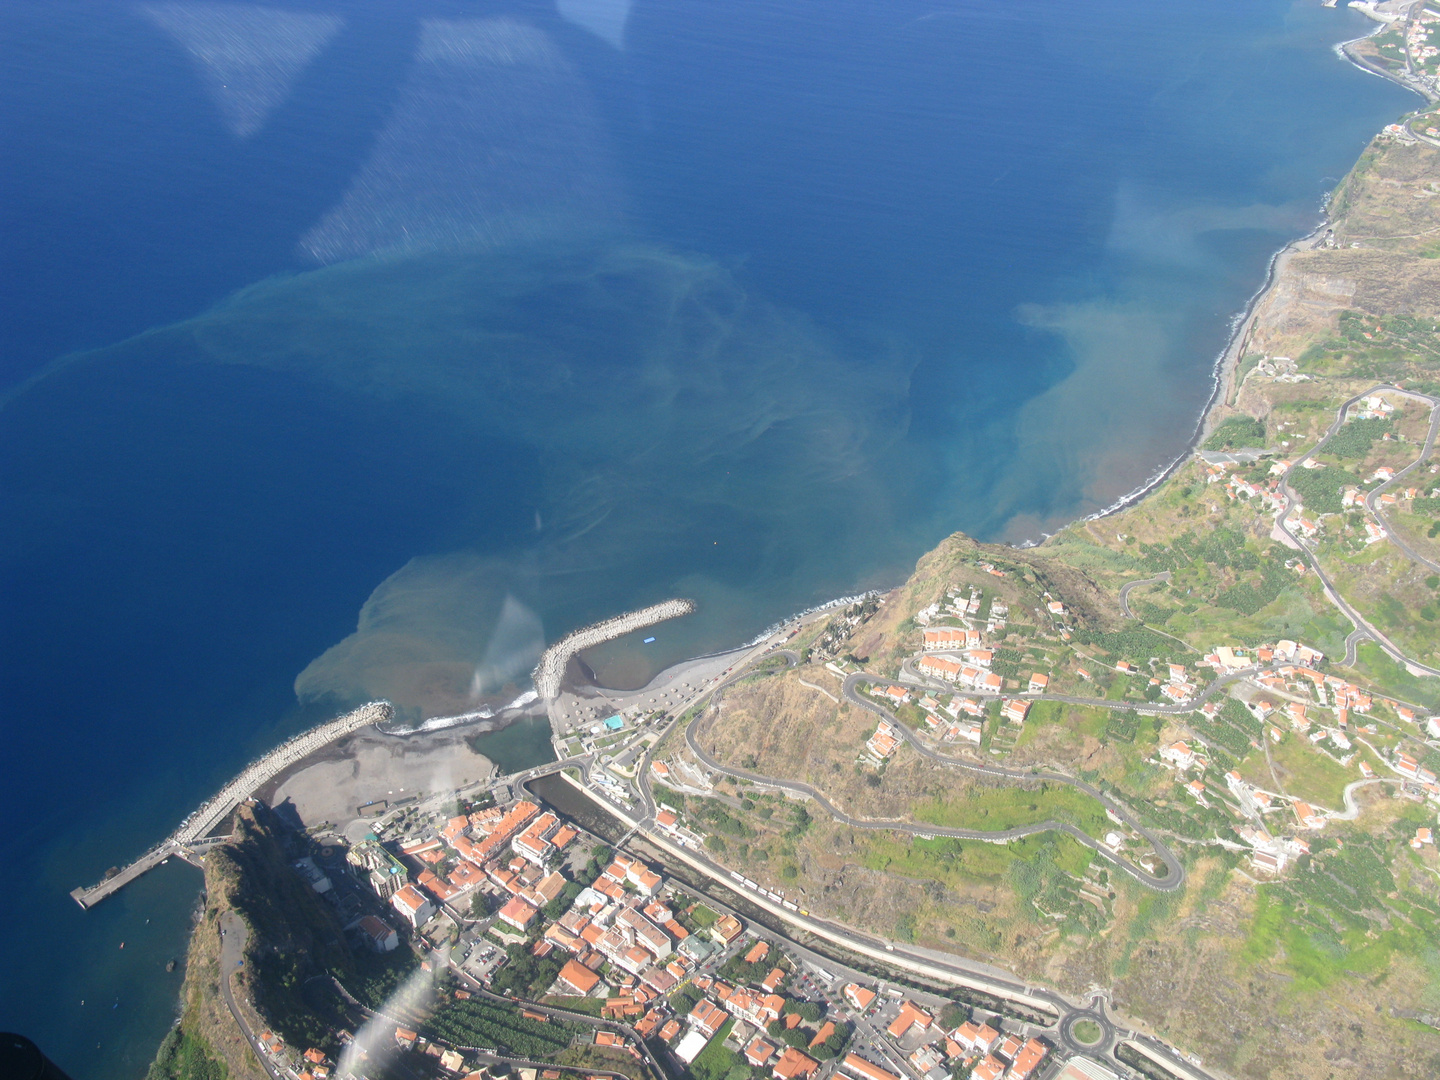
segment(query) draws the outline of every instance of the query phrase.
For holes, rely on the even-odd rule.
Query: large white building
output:
[[[416,886],[407,884],[393,895],[391,899],[392,905],[417,929],[432,918],[436,910],[434,905]]]

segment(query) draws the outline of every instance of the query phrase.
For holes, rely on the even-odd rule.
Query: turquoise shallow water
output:
[[[1203,6],[771,3],[681,3],[621,5],[459,5],[303,7],[282,23],[263,10],[195,5],[193,19],[102,5],[15,7],[0,66],[0,115],[10,116],[0,212],[8,230],[0,324],[10,386],[78,350],[6,401],[0,416],[0,687],[9,753],[0,853],[23,888],[0,898],[0,1018],[35,1035],[75,1077],[139,1075],[174,1012],[177,981],[162,966],[181,952],[199,875],[172,865],[86,914],[65,893],[147,847],[251,757],[352,699],[386,695],[416,719],[516,693],[539,648],[572,627],[675,594],[697,599],[698,615],[656,628],[654,644],[621,643],[628,680],[680,658],[737,644],[798,607],[903,577],[917,556],[952,529],[1018,540],[1106,504],[1184,448],[1209,389],[1210,365],[1275,248],[1315,224],[1323,195],[1409,96],[1338,61],[1330,45],[1367,29],[1360,17],[1307,2],[1232,0]],[[215,37],[263,42],[264,70],[215,69]],[[497,755],[520,762],[542,748],[533,728],[495,734]]]

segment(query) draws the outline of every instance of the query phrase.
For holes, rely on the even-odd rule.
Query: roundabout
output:
[[[1105,1016],[1102,1010],[1093,1003],[1091,1008],[1069,1012],[1060,1023],[1058,1032],[1059,1038],[1067,1050],[1075,1054],[1104,1054],[1111,1050],[1116,1038],[1116,1032],[1113,1025]]]

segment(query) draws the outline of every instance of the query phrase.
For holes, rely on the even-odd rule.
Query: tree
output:
[[[670,996],[670,1003],[677,1016],[686,1016],[691,1011],[703,996],[701,991],[692,984],[687,983],[675,991]]]
[[[559,895],[545,906],[543,913],[546,919],[553,922],[561,917],[572,905],[584,887],[579,882],[571,881],[566,884]]]
[[[844,1048],[848,1042],[851,1034],[851,1027],[846,1021],[836,1021],[835,1030],[822,1045],[829,1057],[837,1056]]]

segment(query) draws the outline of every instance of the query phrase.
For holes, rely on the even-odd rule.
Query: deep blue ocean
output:
[[[675,594],[698,599],[700,613],[606,655],[633,679],[677,658],[741,643],[784,614],[836,595],[901,581],[917,557],[953,529],[1019,542],[1111,503],[1185,449],[1209,392],[1212,364],[1274,250],[1318,223],[1322,200],[1377,131],[1416,100],[1337,58],[1332,45],[1371,29],[1359,14],[1305,0],[971,2],[967,0],[596,0],[116,3],[12,0],[0,7],[0,690],[5,752],[0,797],[0,1027],[27,1032],[78,1080],[140,1076],[176,1013],[182,954],[200,875],[172,864],[85,913],[66,894],[155,842],[250,758],[348,702],[383,695],[417,718],[514,694],[541,645],[579,624]],[[509,764],[537,744],[512,734],[493,751]]]

